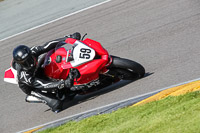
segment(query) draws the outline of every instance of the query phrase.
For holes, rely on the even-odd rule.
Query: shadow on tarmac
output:
[[[101,89],[90,93],[89,94],[81,95],[76,95],[73,100],[67,101],[64,102],[63,109],[62,111],[77,104],[85,102],[89,100],[91,100],[99,96],[109,92],[113,91],[129,84],[137,80],[138,80],[140,79],[137,79],[133,80],[122,80],[116,83]],[[142,78],[145,78],[153,74],[154,73],[146,73],[144,77]]]
[[[60,112],[64,111],[65,110],[70,107],[71,107],[80,103],[87,102],[85,101],[91,100],[99,96],[109,92],[113,91],[129,84],[138,80],[140,79],[135,79],[133,80],[122,80],[118,82],[106,87],[90,93],[83,95],[78,95],[78,94],[72,99],[74,100],[68,100],[64,101],[63,105],[62,109],[63,108]],[[147,72],[147,74],[146,72],[143,78],[145,78],[152,75],[153,74],[155,73],[151,73]],[[49,109],[44,112],[50,111],[50,109]]]
[[[69,101],[64,103],[63,107],[63,111],[64,110],[68,108],[77,104],[85,102],[89,100],[91,100],[99,96],[104,94],[115,90],[126,85],[130,84],[130,83],[134,81],[130,80],[123,80],[121,81],[116,83],[104,88],[90,93],[85,95],[76,95],[73,100]]]

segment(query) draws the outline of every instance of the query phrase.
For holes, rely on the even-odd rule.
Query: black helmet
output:
[[[13,60],[19,64],[24,68],[22,69],[29,70],[33,69],[36,65],[36,60],[32,55],[30,48],[24,45],[20,45],[16,47],[13,51]]]

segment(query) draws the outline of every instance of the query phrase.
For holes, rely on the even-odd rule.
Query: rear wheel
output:
[[[112,56],[112,64],[108,67],[110,67],[111,73],[112,73],[116,76],[117,76],[121,79],[127,79],[142,78],[144,75],[145,74],[145,70],[143,66],[138,63],[134,61],[118,57],[114,56]]]

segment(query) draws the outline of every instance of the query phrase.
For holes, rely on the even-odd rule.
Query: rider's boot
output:
[[[63,101],[57,99],[50,94],[46,93],[36,92],[32,92],[31,95],[37,97],[37,98],[42,100],[42,102],[46,104],[50,107],[53,112],[57,113],[62,110]]]

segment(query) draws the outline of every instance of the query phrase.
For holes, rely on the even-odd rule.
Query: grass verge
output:
[[[170,96],[166,98],[159,101],[155,101],[147,104],[133,107],[129,107],[115,111],[113,113],[94,116],[77,122],[73,121],[67,123],[59,127],[42,131],[39,133],[195,133],[200,132],[200,91],[198,91],[175,97]]]

